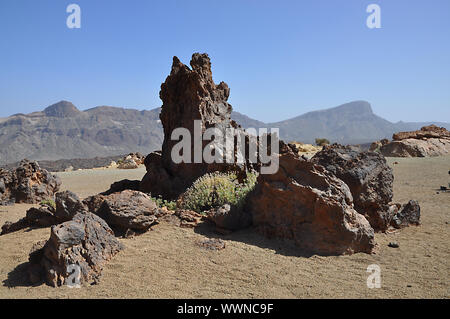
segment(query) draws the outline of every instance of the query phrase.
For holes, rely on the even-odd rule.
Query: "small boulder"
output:
[[[122,235],[125,234],[128,229],[130,229],[136,232],[144,232],[157,222],[158,218],[165,214],[149,196],[138,191],[126,190],[120,193],[115,193],[106,197],[96,214],[105,220],[117,233]]]
[[[401,210],[394,216],[391,223],[393,227],[397,228],[401,228],[406,227],[410,225],[416,225],[416,226],[420,225],[420,206],[418,202],[414,200],[410,200],[407,204],[403,206]]]
[[[72,220],[52,227],[50,238],[41,249],[39,246],[30,254],[30,281],[36,282],[39,274],[42,274],[46,283],[51,286],[57,287],[68,283],[68,279],[77,266],[80,271],[80,284],[93,282],[97,282],[104,266],[113,256],[123,249],[123,245],[115,238],[113,232],[106,223],[101,218],[86,211],[81,211],[72,218]]]

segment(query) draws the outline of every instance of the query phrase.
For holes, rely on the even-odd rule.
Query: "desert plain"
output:
[[[343,256],[306,256],[292,243],[285,240],[267,239],[250,228],[225,235],[218,235],[210,224],[204,223],[195,228],[181,228],[164,221],[153,227],[151,231],[129,239],[119,239],[126,247],[106,265],[99,284],[74,288],[64,287],[53,288],[46,285],[30,286],[25,273],[30,249],[35,242],[48,239],[50,228],[24,230],[0,236],[0,298],[450,298],[450,192],[440,191],[438,187],[450,184],[450,156],[423,158],[387,158],[388,164],[394,169],[394,202],[404,203],[412,199],[418,200],[421,207],[421,225],[408,227],[398,231],[374,234],[377,243],[376,254],[359,253]],[[107,190],[111,183],[124,179],[141,179],[145,172],[145,167],[133,170],[97,169],[58,173],[63,183],[62,190],[68,189],[78,194],[82,198]],[[26,210],[34,205],[0,206],[0,224],[10,221],[16,221],[25,216]],[[373,264],[379,265],[381,272],[381,287],[369,289],[367,285],[367,267]],[[218,251],[203,249],[195,243],[206,238],[220,238],[225,241],[226,248]],[[392,248],[387,245],[394,241],[399,244],[399,248]]]

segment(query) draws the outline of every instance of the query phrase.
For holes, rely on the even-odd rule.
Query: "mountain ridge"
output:
[[[0,165],[16,162],[24,157],[33,160],[50,160],[103,157],[112,156],[134,152],[148,153],[155,150],[160,149],[163,139],[162,125],[159,119],[160,108],[145,110],[108,106],[99,106],[81,111],[69,101],[60,101],[40,111],[27,114],[15,114],[7,118],[0,118]],[[279,128],[281,138],[288,141],[298,141],[306,143],[314,143],[315,138],[326,138],[333,142],[344,144],[358,144],[367,143],[384,138],[391,138],[394,132],[413,130],[432,123],[450,129],[450,123],[432,122],[401,122],[393,123],[375,114],[367,101],[354,101],[331,108],[308,112],[287,120],[270,123],[262,122],[235,111],[232,112],[232,119],[245,128]]]

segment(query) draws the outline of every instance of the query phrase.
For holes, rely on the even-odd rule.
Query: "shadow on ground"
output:
[[[267,238],[257,232],[255,228],[251,227],[246,229],[233,232],[225,235],[217,232],[215,226],[211,223],[206,221],[199,224],[194,230],[195,233],[200,234],[211,239],[214,238],[218,238],[223,240],[240,242],[266,249],[273,250],[277,254],[294,257],[301,257],[308,258],[316,254],[303,250],[296,246],[292,240],[283,240],[275,238]]]
[[[35,287],[40,285],[40,283],[38,284],[32,284],[29,279],[28,273],[28,269],[30,264],[29,262],[25,262],[15,267],[16,268],[9,273],[8,274],[8,278],[3,281],[3,286],[11,288],[20,287]]]

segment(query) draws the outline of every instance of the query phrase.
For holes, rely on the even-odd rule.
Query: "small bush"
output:
[[[246,180],[242,183],[239,184],[236,173],[222,173],[216,172],[214,173],[206,174],[195,181],[191,187],[182,195],[181,201],[181,205],[183,208],[192,210],[200,213],[206,210],[228,204],[240,207],[244,205],[247,195],[254,189],[258,175],[254,172],[248,172]]]
[[[46,200],[42,200],[40,203],[41,206],[48,206],[54,208],[52,209],[56,209],[56,205],[55,201],[54,201],[50,199]]]
[[[324,138],[317,138],[316,137],[315,142],[317,146],[322,146],[329,145],[330,143],[328,139]]]
[[[160,208],[165,207],[169,210],[176,210],[177,206],[177,203],[174,201],[165,200],[160,197],[156,198],[152,197],[152,198],[155,202]]]

